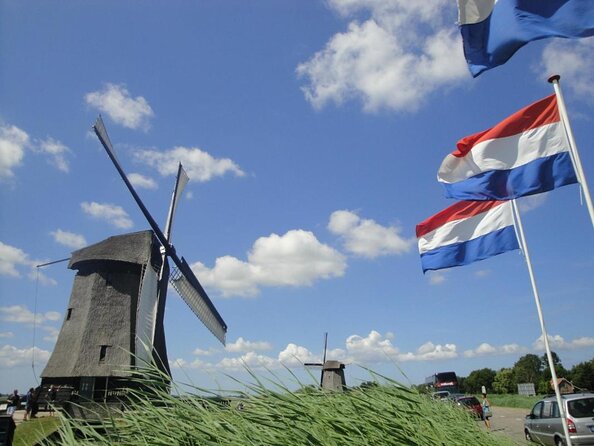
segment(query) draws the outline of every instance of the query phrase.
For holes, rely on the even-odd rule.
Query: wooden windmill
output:
[[[53,352],[42,374],[42,386],[56,385],[69,387],[85,401],[106,401],[135,385],[134,374],[148,363],[155,363],[165,377],[170,376],[163,323],[167,288],[169,282],[204,325],[224,344],[227,326],[184,258],[180,258],[171,242],[171,231],[177,203],[188,178],[180,163],[164,232],[161,230],[141,200],[126,176],[116,157],[101,117],[98,117],[93,129],[148,222],[151,230],[115,236],[74,252],[67,266],[77,271],[64,321]],[[175,264],[170,272],[169,259]]]
[[[305,366],[321,367],[322,371],[321,372],[320,385],[322,389],[337,391],[341,391],[346,389],[346,382],[344,372],[345,364],[334,360],[326,360],[328,334],[326,331],[325,335],[323,355],[322,363],[304,363]]]

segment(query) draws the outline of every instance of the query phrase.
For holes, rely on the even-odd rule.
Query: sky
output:
[[[174,379],[210,389],[233,386],[228,377],[249,381],[245,366],[261,376],[277,375],[288,381],[290,372],[307,383],[320,372],[302,365],[322,359],[324,333],[328,332],[328,358],[344,361],[349,386],[370,379],[367,368],[403,382],[417,384],[434,372],[453,370],[462,377],[477,369],[510,367],[525,353],[543,354],[542,337],[526,263],[518,250],[466,266],[422,274],[414,226],[453,203],[436,180],[438,166],[460,138],[489,128],[521,108],[554,92],[546,78],[558,73],[586,177],[594,185],[594,40],[547,39],[526,45],[508,63],[472,79],[464,62],[454,0],[428,2],[355,0],[219,0],[153,2],[0,0],[0,393],[35,385],[53,348],[67,309],[74,275],[65,262],[37,268],[41,264],[70,257],[71,252],[114,235],[149,229],[148,225],[90,128],[101,113],[121,164],[154,218],[164,226],[178,161],[182,162],[191,180],[179,204],[172,236],[177,252],[187,259],[228,326],[226,347],[218,342],[171,289],[167,300],[165,326],[168,352]],[[518,200],[551,345],[566,367],[594,358],[594,241],[591,222],[577,184]]]

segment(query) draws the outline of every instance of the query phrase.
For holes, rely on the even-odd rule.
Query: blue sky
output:
[[[524,353],[542,354],[538,319],[525,261],[516,251],[465,267],[422,275],[414,234],[415,224],[450,205],[436,179],[438,165],[461,137],[486,129],[522,107],[554,92],[546,77],[558,72],[587,178],[594,184],[594,82],[593,39],[536,41],[521,49],[508,63],[473,79],[464,64],[454,1],[425,2],[353,0],[316,1],[84,2],[0,1],[0,7],[0,297],[0,392],[33,385],[51,352],[67,306],[74,273],[63,263],[36,270],[36,264],[68,257],[72,251],[114,235],[149,228],[90,128],[101,112],[119,158],[153,216],[164,224],[178,161],[182,161],[191,179],[179,207],[172,238],[178,252],[189,261],[229,327],[226,349],[216,341],[171,289],[166,310],[166,336],[175,378],[211,388],[224,381],[225,373],[243,378],[242,363],[266,375],[265,368],[284,374],[282,365],[305,377],[302,362],[320,360],[325,332],[329,332],[329,358],[346,361],[349,385],[369,378],[358,364],[416,384],[435,371],[453,370],[464,376],[474,369],[510,367]],[[524,224],[552,346],[567,367],[594,357],[593,296],[594,242],[590,220],[576,185],[521,201]]]

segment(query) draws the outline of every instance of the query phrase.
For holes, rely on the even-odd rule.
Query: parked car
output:
[[[594,445],[594,393],[562,394],[561,398],[566,415],[566,420],[561,419],[558,405],[555,396],[550,396],[536,403],[531,412],[526,417],[524,424],[525,440],[539,442],[544,445],[565,446],[565,436],[562,422],[567,423],[572,445]]]
[[[481,419],[483,418],[483,411],[482,406],[478,399],[474,396],[462,395],[464,396],[458,396],[453,400],[457,405],[462,407],[470,411],[476,418]]]

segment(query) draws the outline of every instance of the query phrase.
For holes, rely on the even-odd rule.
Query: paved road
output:
[[[494,434],[504,436],[511,439],[519,445],[523,446],[532,444],[524,439],[523,425],[525,417],[530,411],[529,409],[523,409],[499,407],[493,407],[493,417],[491,420],[491,430]]]

